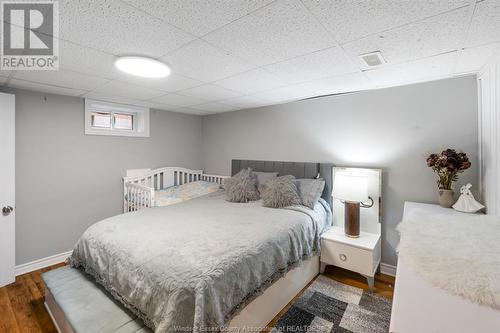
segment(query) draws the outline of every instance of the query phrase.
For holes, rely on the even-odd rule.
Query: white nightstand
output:
[[[347,269],[361,274],[366,277],[370,288],[373,288],[374,282],[374,275],[380,263],[381,254],[380,235],[363,232],[362,231],[359,238],[350,238],[345,236],[343,228],[334,226],[322,235],[321,240],[321,273],[324,272],[326,265],[333,265]]]

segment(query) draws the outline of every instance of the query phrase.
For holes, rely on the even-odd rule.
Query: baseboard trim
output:
[[[397,267],[395,266],[383,263],[381,263],[380,266],[380,272],[383,274],[392,276],[396,276]]]
[[[63,262],[71,255],[72,251],[69,251],[51,256],[16,266],[15,269],[15,274],[16,276],[24,274]],[[385,275],[396,276],[397,267],[395,266],[383,263],[380,263],[380,272]]]
[[[39,259],[34,261],[19,265],[15,266],[15,274],[16,276],[24,274],[47,267],[53,265],[64,262],[67,258],[71,255],[72,251],[69,251],[51,256],[44,258]]]

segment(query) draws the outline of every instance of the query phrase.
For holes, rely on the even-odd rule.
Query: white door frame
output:
[[[15,184],[15,96],[11,94],[0,93],[0,287],[11,283],[15,281]]]

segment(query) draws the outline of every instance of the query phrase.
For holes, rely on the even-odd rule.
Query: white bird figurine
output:
[[[456,210],[461,212],[470,213],[474,213],[486,207],[480,203],[476,201],[473,195],[470,190],[472,186],[469,182],[467,185],[463,185],[460,190],[461,195],[457,201],[452,207]]]

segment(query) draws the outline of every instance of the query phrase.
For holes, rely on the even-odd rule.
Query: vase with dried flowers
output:
[[[430,154],[427,158],[427,165],[439,176],[437,181],[439,192],[439,204],[443,207],[450,208],[454,202],[453,198],[454,194],[452,187],[454,181],[458,180],[458,175],[471,166],[470,161],[465,152],[458,152],[454,149],[447,149],[439,153]]]

